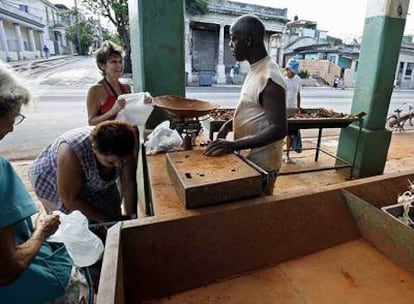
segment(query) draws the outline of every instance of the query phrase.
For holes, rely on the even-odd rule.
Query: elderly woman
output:
[[[110,41],[105,41],[95,54],[97,66],[101,71],[104,77],[88,90],[87,99],[87,103],[88,119],[89,125],[96,125],[101,122],[114,119],[119,111],[125,107],[126,102],[123,98],[118,100],[118,95],[131,93],[131,87],[127,84],[121,84],[119,80],[122,74],[123,69],[122,56],[123,51],[122,48]]]
[[[38,212],[38,208],[22,182],[8,161],[0,157],[0,303],[44,303],[48,302],[59,303],[80,303],[81,297],[79,286],[74,291],[70,274],[76,274],[75,268],[72,273],[72,263],[63,245],[59,245],[47,243],[46,239],[57,230],[60,223],[58,215],[40,215],[34,228],[30,217]],[[21,112],[21,105],[29,103],[30,95],[27,89],[19,83],[12,73],[4,66],[0,64],[0,140],[14,130],[14,126],[19,124],[26,118]]]
[[[137,207],[136,159],[135,154],[136,136],[135,129],[129,124],[117,121],[108,121],[99,124],[95,127],[86,127],[70,130],[59,137],[52,144],[45,148],[29,168],[29,176],[36,194],[48,211],[59,209],[63,212],[68,213],[73,210],[80,210],[90,221],[103,222],[114,221],[122,219],[121,208],[121,197],[116,183],[119,177],[126,215],[130,217],[136,217]]]

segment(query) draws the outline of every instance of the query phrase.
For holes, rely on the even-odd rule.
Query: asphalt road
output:
[[[0,155],[12,160],[23,159],[33,159],[42,149],[53,141],[58,136],[69,129],[87,125],[86,100],[86,94],[89,86],[102,77],[95,65],[94,58],[82,58],[78,60],[31,76],[28,83],[34,99],[30,106],[24,108],[22,112],[28,118],[20,125],[15,127],[15,131],[0,142]],[[302,93],[302,107],[307,108],[323,107],[346,113],[350,113],[353,94],[351,89],[314,88],[304,87]],[[214,86],[212,87],[188,87],[186,91],[187,97],[202,99],[217,103],[226,108],[235,107],[240,90],[240,86]],[[394,109],[403,103],[413,101],[414,91],[395,91],[393,94],[390,109]],[[339,131],[331,130],[324,135],[335,135]]]

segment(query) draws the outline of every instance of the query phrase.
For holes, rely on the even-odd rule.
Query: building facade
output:
[[[57,7],[47,0],[0,0],[0,59],[6,61],[12,61],[39,58],[45,57],[47,55],[71,54],[73,51],[72,43],[67,38],[66,31],[71,21],[71,19],[60,16],[59,11],[68,9],[64,6]],[[45,54],[44,49],[46,45],[49,53]]]
[[[274,39],[274,34],[281,34],[287,21],[287,9],[279,9],[224,0],[211,0],[209,6],[209,13],[205,15],[185,16],[185,67],[188,83],[199,83],[203,76],[207,76],[207,85],[211,82],[222,84],[231,82],[230,72],[232,68],[237,67],[235,76],[247,73],[248,65],[246,62],[237,63],[232,55],[229,46],[229,29],[234,20],[239,16],[244,14],[253,13],[259,17],[264,23],[266,30],[265,41],[268,52],[272,57],[276,58],[278,49]]]

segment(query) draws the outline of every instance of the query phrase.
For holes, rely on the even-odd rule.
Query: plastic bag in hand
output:
[[[123,109],[117,114],[116,119],[122,121],[129,123],[136,126],[144,126],[153,109],[152,103],[152,99],[151,95],[147,92],[140,92],[138,93],[125,94],[118,96],[118,99],[125,99],[126,103],[125,108]]]
[[[145,144],[146,148],[146,154],[153,154],[161,152],[166,152],[174,150],[174,148],[182,144],[182,139],[177,131],[170,129],[170,121],[165,121],[156,126],[156,127],[148,136],[148,140]]]
[[[88,225],[88,220],[80,211],[76,210],[69,214],[65,214],[59,211],[52,212],[59,215],[61,223],[60,224],[57,231],[51,236],[48,239],[49,242],[60,242],[64,244],[74,264],[79,267],[84,267],[92,265],[100,259],[104,250],[104,246],[100,238],[89,230]]]

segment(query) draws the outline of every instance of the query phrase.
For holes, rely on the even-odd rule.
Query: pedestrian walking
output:
[[[286,89],[286,105],[289,114],[294,113],[301,112],[301,80],[298,74],[300,73],[299,66],[299,62],[295,58],[290,58],[287,64],[284,71],[285,75]],[[290,157],[290,150],[294,150],[298,153],[302,152],[302,144],[301,137],[299,129],[289,129],[286,139],[286,147],[287,145],[285,162],[289,164],[293,162]]]
[[[43,50],[46,58],[49,58],[49,49],[46,44],[45,46],[44,44]]]

